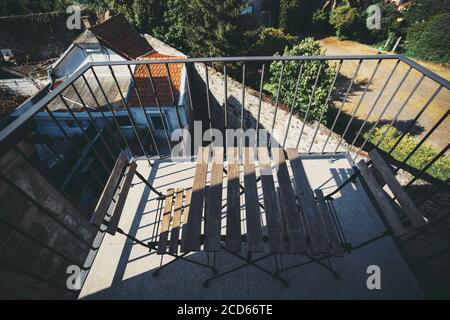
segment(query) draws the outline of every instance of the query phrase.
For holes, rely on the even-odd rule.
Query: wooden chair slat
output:
[[[262,238],[261,221],[261,214],[258,202],[257,183],[256,178],[255,161],[253,148],[247,148],[244,149],[244,183],[245,193],[246,221],[248,241],[248,250],[252,252],[261,252],[264,250]]]
[[[415,228],[418,228],[422,226],[426,223],[423,216],[414,204],[412,200],[397,180],[392,172],[376,149],[369,152],[369,156],[372,161],[374,166],[384,181],[388,186],[396,198],[403,210],[406,216],[410,221]]]
[[[121,186],[120,193],[118,198],[115,204],[114,210],[110,220],[108,224],[107,232],[113,235],[116,233],[125,203],[137,166],[136,162],[133,162],[128,166],[125,177]]]
[[[227,151],[228,160],[227,173],[227,214],[226,237],[225,245],[227,250],[238,252],[241,251],[241,227],[240,204],[240,194],[239,171],[239,154],[238,149],[232,148],[228,148]]]
[[[165,200],[164,208],[159,236],[159,242],[157,250],[157,254],[161,255],[162,254],[166,253],[169,231],[171,218],[173,202],[174,190],[170,188],[167,192]]]
[[[308,253],[308,250],[306,242],[306,229],[303,223],[298,209],[296,203],[295,194],[291,184],[283,149],[279,148],[272,148],[272,152],[275,164],[278,166],[277,174],[281,197],[281,203],[283,211],[283,217],[289,240],[289,251],[295,253]]]
[[[302,214],[306,225],[307,233],[309,235],[313,252],[318,253],[327,253],[330,251],[326,241],[326,237],[320,218],[314,196],[309,183],[297,149],[288,147],[287,152],[293,174]]]
[[[331,216],[331,213],[326,204],[322,190],[316,188],[315,193],[317,198],[318,204],[318,211],[322,221],[324,229],[325,229],[328,241],[330,246],[331,252],[334,256],[343,256],[343,249],[340,243],[337,231],[335,225]]]
[[[260,170],[265,212],[267,222],[268,234],[268,239],[271,251],[277,253],[285,252],[286,250],[284,240],[284,230],[282,217],[277,205],[277,196],[275,190],[270,159],[267,148],[263,147],[258,147],[258,155]]]
[[[361,160],[357,165],[370,191],[381,209],[383,214],[395,235],[397,236],[401,236],[407,233],[394,209],[390,203],[385,193],[377,182],[375,177],[368,167],[365,161]]]
[[[178,188],[176,191],[174,210],[174,214],[173,215],[171,233],[169,245],[169,253],[174,254],[178,254],[178,247],[179,237],[181,225],[181,219],[183,203],[183,189]]]
[[[124,170],[128,164],[128,158],[126,152],[122,150],[119,155],[114,166],[97,204],[90,222],[98,227],[100,227],[102,223],[107,212],[113,197],[115,193],[119,182],[123,175]]]
[[[221,232],[222,204],[223,171],[223,157],[224,155],[222,147],[215,147],[214,152],[211,173],[210,187],[208,192],[207,201],[205,228],[205,251],[220,251],[221,240],[220,236]]]

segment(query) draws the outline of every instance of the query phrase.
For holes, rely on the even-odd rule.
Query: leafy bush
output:
[[[436,15],[443,13],[450,13],[450,0],[414,0],[411,6],[408,7],[405,13],[405,20],[411,25],[418,22],[422,22]]]
[[[297,98],[294,103],[295,88],[297,80],[301,62],[295,61],[285,62],[285,65],[281,84],[279,100],[293,108],[294,112],[305,114],[320,65],[321,71],[311,105],[310,112],[308,116],[309,119],[313,118],[318,119],[321,113],[326,111],[328,107],[326,100],[335,72],[326,61],[313,60],[304,62],[303,71],[299,86]],[[305,56],[324,55],[325,51],[321,48],[320,43],[312,38],[306,38],[291,49],[287,48],[282,55],[287,56]],[[274,61],[270,66],[270,78],[264,87],[274,98],[277,92],[279,79],[283,62],[279,61]]]
[[[402,18],[401,20],[402,15],[397,9],[395,3],[389,2],[381,2],[377,3],[381,10],[381,29],[374,29],[370,30],[366,28],[364,30],[364,34],[359,36],[365,38],[366,42],[374,43],[383,42],[388,39],[389,35],[393,35],[394,38],[398,38],[400,36],[404,36],[404,22]],[[363,9],[361,15],[361,22],[365,22],[368,17],[367,9]]]
[[[271,28],[263,28],[259,33],[258,37],[257,46],[257,55],[264,55],[271,56],[277,53],[282,53],[288,46],[292,47],[298,40],[298,38],[284,32],[283,29]]]
[[[360,27],[360,15],[357,9],[352,7],[348,3],[337,7],[332,10],[330,17],[330,22],[334,27],[336,31],[336,35],[340,38],[348,37],[351,38],[356,38],[357,31]]]
[[[413,155],[406,163],[408,165],[419,170],[423,169],[439,152],[437,148],[425,142]],[[450,157],[444,155],[431,166],[427,171],[428,174],[433,177],[444,181],[450,178]],[[418,141],[409,134],[406,134],[405,136],[391,154],[396,160],[403,161],[414,148],[417,145]],[[387,152],[392,148],[402,134],[398,130],[392,127],[388,132],[382,143],[380,144],[379,148]],[[375,130],[374,131],[369,139],[371,143],[376,145],[384,133],[388,130],[389,126],[385,125]]]
[[[313,12],[314,4],[315,0],[280,0],[279,21],[279,26],[291,34],[298,35],[303,34],[310,24]]]
[[[412,24],[407,31],[406,53],[417,58],[439,62],[450,63],[450,13],[445,13],[443,14],[435,15],[428,20]]]
[[[317,33],[322,35],[331,33],[333,29],[329,22],[330,18],[330,16],[329,12],[319,9],[315,11],[314,11],[311,22],[311,24],[310,28],[312,32]]]

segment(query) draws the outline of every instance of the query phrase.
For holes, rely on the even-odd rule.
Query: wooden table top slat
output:
[[[278,165],[277,176],[281,195],[281,203],[283,210],[283,216],[289,240],[289,251],[295,253],[308,253],[308,248],[306,242],[306,231],[302,221],[300,212],[297,207],[296,203],[295,194],[290,179],[284,154],[284,150],[281,148],[272,148],[272,152],[275,164]]]
[[[406,216],[410,221],[415,228],[418,228],[424,225],[426,222],[424,218],[402,186],[400,184],[381,156],[376,149],[369,152],[369,156],[373,163],[376,169],[390,189],[400,204]]]
[[[338,235],[331,216],[331,213],[326,204],[322,190],[316,188],[315,192],[318,202],[318,208],[319,214],[322,220],[322,222],[326,232],[328,241],[331,247],[331,253],[335,256],[343,256],[343,249],[340,243]]]
[[[228,148],[227,151],[228,162],[227,175],[227,214],[226,237],[225,246],[227,250],[237,252],[241,251],[241,226],[240,203],[240,194],[239,171],[239,153],[237,148]]]
[[[183,228],[181,250],[184,252],[199,251],[201,247],[201,226],[205,193],[205,188],[208,165],[209,148],[200,147],[197,157],[197,161],[193,185],[188,219],[186,224]]]
[[[407,232],[403,226],[397,214],[389,201],[387,196],[381,187],[377,182],[375,177],[368,167],[365,161],[361,160],[357,165],[360,171],[363,178],[382,211],[385,218],[396,236],[400,236],[406,234]]]
[[[223,160],[224,153],[222,147],[215,147],[212,162],[210,185],[207,197],[207,203],[205,227],[205,251],[219,251],[221,243],[221,229],[222,207],[223,170],[224,165]]]
[[[178,252],[178,243],[181,225],[181,221],[183,202],[183,189],[178,188],[176,191],[174,210],[174,214],[173,215],[171,233],[169,245],[169,253],[173,254],[177,254]]]
[[[270,159],[267,148],[263,147],[258,147],[258,154],[263,194],[265,212],[267,223],[269,244],[272,252],[284,252],[286,251],[284,243],[284,231],[282,217],[277,206],[277,198],[275,190]]]
[[[246,221],[248,241],[248,250],[252,252],[263,252],[264,250],[262,238],[261,219],[261,214],[258,199],[255,163],[254,153],[253,148],[249,148],[245,148],[243,153],[244,159],[244,183],[245,193]]]
[[[314,196],[309,183],[297,149],[288,147],[287,152],[294,178],[301,205],[301,211],[306,224],[307,232],[310,238],[313,252],[318,253],[329,253],[329,247],[326,241],[326,236],[320,218]]]
[[[167,192],[165,200],[164,209],[162,218],[160,234],[159,238],[159,242],[157,250],[157,254],[161,255],[162,254],[166,253],[167,246],[167,242],[169,233],[171,217],[173,202],[174,190],[170,188]]]

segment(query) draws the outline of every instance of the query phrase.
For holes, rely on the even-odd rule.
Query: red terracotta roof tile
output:
[[[172,106],[177,105],[180,94],[181,80],[184,64],[182,63],[170,63],[168,66],[170,74],[172,87],[174,92],[174,100],[172,96],[168,78],[167,70],[165,64],[149,64],[149,65],[154,82],[157,96],[160,106]],[[133,73],[136,80],[136,85],[139,92],[144,106],[156,106],[157,104],[155,94],[152,89],[150,80],[150,76],[146,65],[138,65]],[[184,57],[179,57],[166,55],[156,52],[141,57],[146,60],[155,60],[181,58]],[[137,94],[135,90],[132,90],[128,103],[129,106],[140,106]]]

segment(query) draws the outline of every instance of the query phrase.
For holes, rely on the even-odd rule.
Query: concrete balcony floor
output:
[[[156,279],[152,275],[152,271],[159,266],[161,257],[141,246],[133,243],[120,234],[113,236],[106,234],[101,242],[89,273],[79,296],[80,299],[418,299],[425,298],[415,278],[391,238],[384,238],[340,258],[331,258],[334,269],[342,276],[338,281],[327,271],[315,263],[281,273],[283,277],[290,282],[290,287],[286,288],[278,281],[250,266],[211,282],[208,288],[203,288],[202,283],[210,274],[210,270],[182,261],[178,261],[164,269]],[[349,184],[335,198],[334,204],[348,242],[355,245],[381,233],[384,229],[383,225],[359,181],[354,184]],[[135,176],[122,216],[119,227],[140,239],[149,241],[152,235],[158,210],[158,201],[155,195]],[[319,155],[302,159],[310,183],[313,188],[321,188],[326,195],[352,173],[351,164],[343,154],[335,156]],[[138,161],[138,171],[146,177],[156,189],[164,192],[170,188],[190,188],[193,179],[195,163],[178,163],[167,161],[158,161],[151,168],[146,161]],[[369,265],[378,265],[381,270],[381,290],[368,290],[366,283],[369,276],[366,271]],[[242,263],[228,253],[219,253],[217,257],[217,267],[222,271]],[[284,256],[283,261],[285,265],[307,260],[301,256]],[[207,253],[191,253],[190,258],[205,262]],[[270,258],[260,263],[270,269],[274,269],[274,259]],[[172,259],[168,256],[164,256],[164,264]]]

